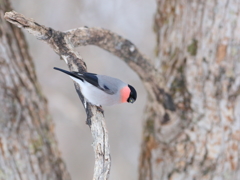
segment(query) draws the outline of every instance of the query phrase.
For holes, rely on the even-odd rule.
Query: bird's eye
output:
[[[131,97],[130,102],[133,103],[134,101],[133,97],[132,99]]]

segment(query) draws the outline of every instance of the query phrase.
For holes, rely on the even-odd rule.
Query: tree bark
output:
[[[155,15],[155,31],[157,35],[157,44],[156,51],[158,59],[155,63],[155,67],[164,75],[165,82],[164,87],[169,93],[173,100],[176,107],[176,118],[173,118],[165,113],[164,118],[160,119],[158,113],[154,107],[155,103],[149,98],[146,112],[141,157],[139,169],[139,179],[144,180],[208,180],[212,179],[217,180],[223,179],[236,180],[240,180],[240,63],[239,59],[240,55],[240,17],[239,13],[240,1],[226,0],[217,0],[213,1],[209,0],[194,0],[188,1],[180,0],[157,0],[157,11]]]
[[[65,61],[71,71],[76,71],[80,73],[83,73],[87,71],[87,67],[80,54],[73,49],[74,45],[72,44],[76,44],[75,40],[81,35],[86,35],[84,34],[74,34],[74,38],[72,38],[73,31],[63,32],[52,29],[39,24],[32,19],[26,18],[23,15],[13,11],[9,12],[6,12],[4,16],[6,20],[20,28],[23,28],[33,35],[38,39],[44,41],[49,44],[54,51]],[[79,84],[74,82],[75,88],[82,103],[85,109],[87,116],[87,120],[86,122],[89,126],[92,134],[93,140],[92,146],[94,150],[95,156],[95,163],[93,177],[94,180],[106,180],[109,178],[111,163],[110,150],[108,134],[103,113],[103,109],[95,106],[85,100],[85,98],[82,94]],[[85,27],[81,29],[89,30]],[[94,37],[97,39],[99,37]]]
[[[4,18],[4,13],[10,10],[10,3],[6,0],[0,0],[0,85],[0,179],[3,180],[61,180],[68,180],[70,177],[62,160],[59,153],[54,135],[54,128],[53,123],[48,111],[47,102],[38,83],[32,59],[28,53],[28,48],[23,34],[20,29],[6,22]]]
[[[139,179],[145,180],[162,179],[160,180],[171,179],[183,180],[192,179],[239,179],[240,175],[240,116],[238,111],[240,107],[240,86],[239,39],[238,34],[240,29],[239,14],[239,1],[195,1],[173,0],[169,1],[159,0],[157,12],[155,18],[155,29],[157,36],[157,44],[156,52],[159,59],[154,64],[141,54],[131,42],[107,30],[87,27],[70,30],[65,33],[46,28],[16,13],[8,14],[8,21],[26,29],[38,38],[47,42],[66,62],[71,70],[86,71],[86,66],[79,55],[74,52],[72,48],[81,45],[96,45],[122,58],[139,76],[143,82],[148,93],[148,101],[145,113],[145,120],[141,158],[139,169],[140,173]],[[105,150],[102,145],[106,140],[94,142],[95,155],[99,158],[105,173],[100,170],[99,174],[108,177],[110,156],[105,156]],[[103,122],[103,116],[92,106],[86,104],[78,88],[75,83],[76,88],[88,114],[89,122],[97,123],[99,119]],[[20,103],[27,100],[19,98]],[[97,131],[91,129],[94,136]],[[108,134],[104,131],[101,135]]]

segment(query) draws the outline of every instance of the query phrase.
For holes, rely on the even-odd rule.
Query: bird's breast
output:
[[[84,82],[84,85],[81,85],[81,89],[82,93],[87,100],[89,102],[94,105],[98,105],[97,106],[101,105],[105,106],[109,106],[120,103],[121,101],[120,93],[118,92],[114,94],[109,94],[98,88],[90,84],[91,83]]]

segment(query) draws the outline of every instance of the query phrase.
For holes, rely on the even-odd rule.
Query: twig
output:
[[[21,28],[25,29],[32,34],[38,39],[47,42],[53,49],[53,50],[63,58],[69,67],[70,71],[78,71],[81,73],[86,72],[87,68],[85,63],[79,54],[73,50],[73,44],[66,36],[67,33],[56,31],[50,28],[40,25],[33,20],[25,17],[17,12],[12,11],[5,13],[5,19],[11,23]],[[95,164],[94,171],[93,180],[107,180],[109,176],[111,163],[110,152],[110,148],[109,144],[108,135],[104,118],[103,113],[99,111],[96,107],[86,102],[81,92],[78,84],[74,83],[75,87],[80,99],[84,106],[87,116],[87,123],[90,127],[93,139],[93,146],[95,154]]]

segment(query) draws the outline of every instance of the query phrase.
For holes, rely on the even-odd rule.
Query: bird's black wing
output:
[[[96,74],[90,73],[83,73],[85,74],[81,74],[82,78],[89,83],[97,87],[99,87],[97,75],[96,77]]]
[[[99,84],[99,80],[98,79],[97,74],[89,73],[85,73],[81,75],[82,78],[89,83],[98,88],[102,90],[108,94],[114,94],[114,93],[108,86],[104,84],[105,85]]]
[[[79,72],[71,71],[73,72],[68,71],[58,68],[54,67],[54,69],[58,70],[66,74],[82,81],[85,81],[100,89],[106,93],[109,94],[114,94],[115,92],[113,87],[111,87],[111,84],[99,83],[99,78],[98,80],[97,74],[91,73],[86,73],[80,74]],[[105,75],[104,77],[102,76],[103,79],[105,76],[105,82],[107,82],[107,80],[111,77],[109,77],[106,79]]]

